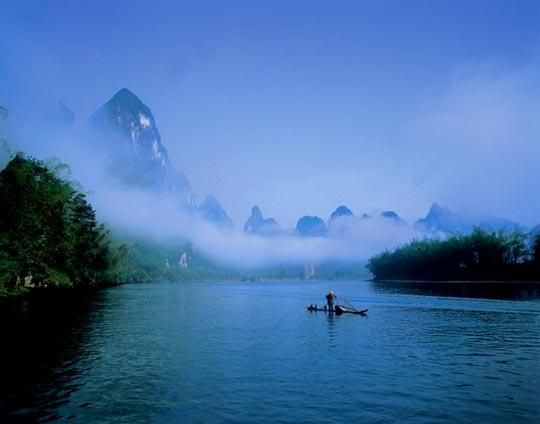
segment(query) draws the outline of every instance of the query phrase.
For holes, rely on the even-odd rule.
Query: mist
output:
[[[278,234],[268,237],[245,233],[241,224],[232,229],[221,229],[197,215],[178,208],[178,201],[173,196],[134,188],[124,185],[110,174],[108,167],[110,160],[86,125],[67,126],[60,123],[40,120],[39,124],[27,125],[28,114],[19,115],[15,112],[2,126],[4,138],[9,141],[10,155],[20,151],[49,163],[65,163],[70,168],[60,176],[72,181],[84,191],[96,210],[97,217],[115,232],[153,240],[164,244],[179,240],[191,243],[198,249],[218,263],[228,266],[251,268],[288,264],[295,265],[309,263],[336,262],[362,263],[378,252],[423,235],[410,226],[390,223],[379,217],[374,217],[368,221],[347,217],[340,218],[332,224],[341,231],[330,230],[328,237],[303,238],[294,232],[294,227],[282,227]],[[37,116],[41,116],[41,112],[31,109]],[[51,140],[47,144],[40,140]]]
[[[328,237],[301,238],[291,230],[285,230],[278,235],[267,237],[246,233],[239,229],[223,230],[195,215],[179,211],[174,200],[139,191],[121,190],[104,190],[100,195],[92,196],[92,201],[105,221],[114,228],[134,234],[164,242],[177,238],[188,240],[204,253],[220,263],[242,267],[253,268],[265,266],[288,264],[292,265],[338,261],[363,263],[371,256],[385,249],[388,249],[422,235],[410,227],[386,222],[381,218],[375,218],[370,222],[353,219],[346,223],[348,229],[347,233],[336,234],[330,233]]]
[[[1,130],[12,151],[20,150],[39,158],[56,157],[72,166],[73,176],[87,191],[100,219],[112,226],[164,241],[176,237],[188,239],[216,260],[237,265],[261,266],[273,263],[303,263],[329,260],[364,261],[374,254],[422,235],[411,224],[425,215],[435,201],[463,214],[502,216],[529,228],[540,223],[539,115],[540,107],[537,6],[486,11],[465,1],[455,9],[440,6],[436,12],[415,1],[410,7],[395,5],[396,13],[387,16],[379,6],[345,3],[338,7],[315,2],[307,15],[304,8],[277,3],[271,8],[255,8],[239,3],[224,7],[156,5],[148,10],[143,3],[113,4],[103,18],[98,1],[92,8],[72,8],[58,1],[45,6],[13,3],[1,18],[0,103],[11,111]],[[173,165],[186,174],[199,204],[209,192],[216,196],[236,226],[233,231],[223,231],[197,217],[177,210],[172,199],[122,186],[107,174],[108,157],[87,134],[88,117],[122,87],[130,88],[151,109]],[[292,232],[299,216],[319,215],[325,222],[338,205],[346,205],[358,216],[366,212],[375,217],[368,223],[360,220],[347,223],[347,232],[322,238],[300,238]],[[262,237],[241,231],[253,205],[259,205],[265,216],[275,218],[283,231],[276,237]],[[58,119],[57,104],[61,99],[75,114],[75,123],[67,126]],[[395,210],[409,225],[396,226],[376,217],[384,210]],[[466,7],[471,17],[482,11],[482,19],[462,23],[458,18]],[[431,25],[422,19],[429,12]],[[518,17],[523,25],[512,25]]]

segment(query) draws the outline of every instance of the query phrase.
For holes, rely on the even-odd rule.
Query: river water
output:
[[[71,296],[55,300],[40,297],[0,306],[2,333],[0,399],[0,422],[68,421],[101,423],[108,422],[256,423],[275,422],[416,422],[420,423],[455,422],[540,422],[540,285],[530,284],[480,284],[336,282],[175,283],[133,284],[107,289],[83,298]],[[322,302],[329,287],[359,308],[369,308],[368,316],[333,316],[305,311],[305,305]]]

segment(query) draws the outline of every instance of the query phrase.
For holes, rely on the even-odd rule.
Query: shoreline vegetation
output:
[[[532,236],[518,230],[490,232],[477,228],[470,234],[453,236],[446,239],[415,240],[392,251],[386,251],[372,257],[365,266],[361,263],[319,263],[316,276],[312,266],[276,265],[255,270],[239,269],[216,264],[186,240],[173,240],[166,244],[124,233],[112,233],[96,219],[96,214],[79,184],[70,180],[70,168],[56,160],[43,162],[17,152],[0,172],[0,297],[11,297],[47,289],[83,291],[131,282],[192,281],[280,281],[293,279],[306,280],[366,280],[370,278],[367,269],[374,276],[373,281],[401,282],[459,282],[540,281],[540,236]]]
[[[427,284],[425,285],[434,284],[481,284],[492,285],[501,284],[505,285],[510,283],[511,284],[529,284],[540,285],[540,279],[522,280],[500,280],[502,279],[497,280],[493,279],[494,280],[435,280],[393,279],[377,279],[373,278],[368,281],[376,283],[401,284],[405,285],[410,284]]]
[[[17,152],[0,172],[0,298],[24,295],[33,292],[83,291],[132,282],[228,280],[233,281],[252,281],[314,278],[302,266],[282,265],[255,270],[233,268],[216,264],[186,240],[172,240],[167,243],[136,237],[131,234],[110,231],[96,219],[96,213],[79,184],[70,180],[70,168],[57,160],[41,161]],[[345,268],[337,264],[320,264],[318,278],[333,279],[368,278],[363,264],[348,264]]]
[[[532,235],[517,229],[490,232],[481,228],[474,228],[471,234],[455,235],[445,239],[431,239],[415,240],[391,251],[387,250],[371,258],[366,266],[374,276],[373,281],[415,282],[430,281],[468,282],[500,282],[511,281],[531,282],[540,281],[540,235]]]
[[[213,265],[188,243],[182,240],[161,244],[150,240],[133,237],[128,234],[112,232],[96,220],[96,214],[79,184],[69,180],[70,170],[68,166],[56,160],[42,161],[18,153],[11,157],[7,164],[0,172],[0,297],[10,297],[48,291],[57,293],[66,291],[81,292],[131,282],[169,281],[212,279],[240,279],[240,275],[226,268]],[[178,252],[183,252],[186,258],[194,258],[189,267],[172,266],[173,258],[179,256]]]
[[[0,174],[0,295],[21,294],[33,289],[48,288],[92,289],[125,282],[126,276],[122,263],[129,250],[127,245],[114,243],[106,227],[97,222],[94,210],[77,184],[68,180],[69,169],[66,165],[54,161],[47,163],[19,154],[14,155]]]

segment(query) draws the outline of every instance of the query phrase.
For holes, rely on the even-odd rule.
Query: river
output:
[[[540,422],[540,284],[441,283],[291,282],[211,282],[132,284],[103,290],[85,297],[65,296],[55,300],[40,297],[3,304],[0,309],[3,342],[1,347],[0,422],[69,421],[90,423],[119,422],[245,423],[286,422],[415,422],[419,423],[456,422]],[[304,310],[309,303],[322,303],[329,287],[359,308],[369,308],[368,316],[330,316]]]

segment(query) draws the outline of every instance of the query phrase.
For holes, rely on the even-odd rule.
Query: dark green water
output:
[[[491,422],[540,422],[540,286],[532,284],[411,284],[356,282],[284,282],[276,283],[194,283],[127,285],[93,294],[89,299],[66,298],[54,303],[43,298],[1,307],[2,345],[1,349],[0,422],[67,421],[104,423],[109,422],[256,423],[271,422]],[[330,287],[360,308],[369,308],[369,316],[333,316],[305,311],[307,303],[322,303],[325,292]]]

